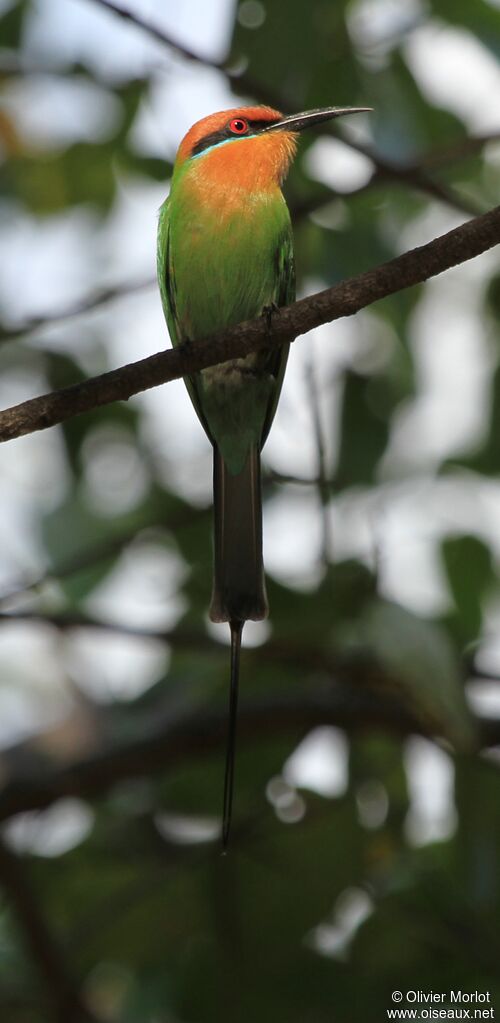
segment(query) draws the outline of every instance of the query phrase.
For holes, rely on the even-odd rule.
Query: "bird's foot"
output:
[[[193,341],[187,337],[183,337],[181,343],[179,347],[181,352],[181,359],[187,358],[189,361],[193,348]]]
[[[279,308],[275,301],[265,306],[262,311],[262,314],[266,321],[267,330],[269,335],[271,334],[272,324],[272,316]]]

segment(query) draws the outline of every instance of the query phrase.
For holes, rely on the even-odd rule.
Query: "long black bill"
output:
[[[262,129],[262,133],[280,130],[288,130],[294,132],[299,132],[305,129],[313,126],[345,115],[366,112],[371,112],[373,108],[367,108],[349,107],[345,108],[339,107],[331,107],[329,108],[320,108],[285,117],[279,121],[272,124]]]

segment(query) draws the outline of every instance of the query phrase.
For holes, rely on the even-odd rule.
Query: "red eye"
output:
[[[248,130],[248,123],[245,119],[241,118],[235,118],[230,121],[229,126],[230,131],[236,135],[240,135],[245,134]]]

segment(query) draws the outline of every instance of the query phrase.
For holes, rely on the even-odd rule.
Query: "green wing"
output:
[[[169,196],[160,208],[157,241],[157,274],[162,305],[170,336],[173,347],[188,339],[184,333],[177,312],[175,276],[171,257],[170,244],[170,200]],[[191,377],[185,377],[184,381],[196,412],[204,429],[213,444],[213,439],[202,411],[195,379]]]
[[[174,347],[182,341],[182,334],[176,313],[175,281],[170,265],[170,202],[168,197],[160,209],[157,240],[157,273],[162,306],[167,323],[171,340]]]
[[[290,226],[286,233],[281,238],[275,253],[276,279],[275,300],[276,306],[285,306],[295,301],[295,270],[293,246],[293,240]],[[289,345],[287,344],[274,351],[269,369],[275,380],[273,399],[268,408],[262,434],[261,447],[264,445],[273,421],[280,395],[289,352]]]

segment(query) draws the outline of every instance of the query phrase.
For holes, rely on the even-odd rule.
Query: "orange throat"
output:
[[[191,160],[189,175],[198,188],[214,195],[224,196],[224,206],[232,205],[232,198],[239,203],[243,192],[246,197],[257,194],[261,196],[267,192],[273,196],[286,176],[297,147],[297,136],[290,132],[281,131],[266,133],[258,136],[233,140],[215,146]]]

